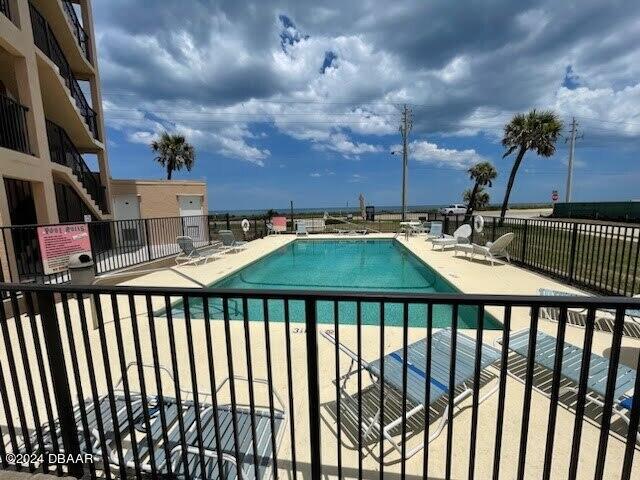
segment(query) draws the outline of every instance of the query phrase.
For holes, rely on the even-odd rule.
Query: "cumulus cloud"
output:
[[[423,140],[416,140],[409,143],[409,158],[424,163],[455,168],[464,169],[472,165],[481,161],[486,161],[487,159],[472,149],[461,150],[442,148],[436,144]],[[393,145],[392,152],[401,151],[402,145]]]
[[[264,166],[271,157],[261,126],[267,122],[279,133],[309,144],[315,149],[355,160],[383,152],[398,134],[398,104],[408,102],[414,105],[414,134],[456,136],[486,135],[497,140],[504,124],[514,113],[532,108],[554,108],[565,118],[576,115],[586,131],[592,129],[591,135],[625,140],[638,136],[640,101],[640,2],[631,2],[623,8],[613,8],[599,0],[583,0],[578,11],[572,5],[550,0],[477,2],[424,2],[420,0],[400,0],[384,6],[384,16],[368,2],[326,1],[321,7],[309,0],[262,1],[248,6],[240,2],[182,2],[154,0],[152,17],[148,16],[149,2],[129,0],[94,0],[107,125],[123,132],[128,141],[144,143],[161,129],[182,129],[204,150]],[[446,149],[425,141],[412,142],[414,159],[462,168],[483,158],[473,150]]]

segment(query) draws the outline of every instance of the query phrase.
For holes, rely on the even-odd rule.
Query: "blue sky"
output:
[[[283,208],[292,200],[299,207],[354,205],[361,191],[372,205],[396,205],[400,203],[401,161],[388,153],[399,146],[399,104],[411,104],[415,123],[411,134],[408,201],[412,204],[435,204],[461,201],[461,193],[470,186],[465,169],[480,160],[492,161],[500,174],[490,192],[493,203],[501,200],[513,158],[502,159],[501,128],[514,113],[534,108],[553,108],[568,125],[574,115],[584,136],[577,142],[574,187],[574,200],[627,200],[639,198],[640,166],[640,27],[630,9],[640,10],[640,5],[612,8],[595,1],[581,2],[581,13],[550,1],[476,3],[400,1],[383,11],[360,2],[272,2],[240,2],[94,0],[94,8],[112,177],[119,178],[162,178],[163,170],[154,163],[148,144],[162,130],[183,132],[198,150],[193,171],[177,173],[174,178],[205,179],[208,184],[210,209]],[[544,160],[529,152],[519,173],[512,197],[513,202],[548,202],[552,189],[564,194],[568,145],[561,139],[555,156]]]

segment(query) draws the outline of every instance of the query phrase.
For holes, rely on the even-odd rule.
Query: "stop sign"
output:
[[[558,201],[559,197],[558,193],[555,189],[552,193],[551,198],[553,202],[554,202]]]

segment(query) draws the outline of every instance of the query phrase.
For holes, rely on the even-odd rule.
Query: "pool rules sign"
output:
[[[85,224],[70,224],[66,225],[41,226],[37,228],[37,232],[42,260],[43,266],[44,274],[54,274],[66,271],[68,268],[70,255],[78,253],[85,253],[91,256],[91,246],[89,237],[88,226]]]

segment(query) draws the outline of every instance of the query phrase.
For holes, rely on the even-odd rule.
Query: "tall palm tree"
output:
[[[478,206],[476,201],[476,197],[480,191],[482,191],[485,186],[492,187],[492,182],[497,176],[497,172],[493,165],[489,162],[480,162],[468,169],[468,172],[470,179],[475,181],[474,187],[469,194],[469,197],[467,205],[466,218],[468,218]],[[488,193],[486,197],[488,202]]]
[[[502,144],[506,149],[503,159],[517,150],[517,155],[510,174],[501,211],[501,223],[505,216],[513,184],[519,167],[525,154],[529,150],[535,150],[537,154],[546,157],[552,156],[556,150],[555,144],[563,127],[563,123],[557,114],[551,110],[538,112],[535,108],[526,114],[516,114],[509,123],[505,126]]]
[[[153,152],[158,155],[153,159],[166,168],[167,174],[167,180],[171,180],[172,172],[181,170],[184,166],[190,172],[195,160],[195,151],[193,146],[187,142],[184,136],[179,134],[170,134],[165,131],[160,135],[159,139],[153,141],[150,146]]]

